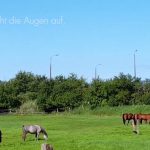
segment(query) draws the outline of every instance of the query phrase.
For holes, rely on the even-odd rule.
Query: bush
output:
[[[38,107],[36,102],[34,101],[28,101],[24,103],[20,106],[19,113],[33,113],[38,112]]]

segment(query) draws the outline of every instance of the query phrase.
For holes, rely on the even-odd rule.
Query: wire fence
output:
[[[16,114],[45,114],[56,113],[65,112],[65,111],[69,112],[72,110],[69,108],[70,109],[66,108],[68,109],[64,108],[56,108],[54,109],[49,109],[49,110],[45,112],[46,111],[23,111],[8,109],[0,109],[0,115]]]

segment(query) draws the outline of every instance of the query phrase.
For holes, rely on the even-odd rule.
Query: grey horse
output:
[[[38,125],[30,125],[24,126],[23,124],[22,129],[23,133],[22,137],[25,142],[26,136],[26,134],[30,133],[31,134],[35,134],[36,141],[37,140],[38,140],[40,132],[41,133],[44,135],[44,139],[47,140],[48,139],[48,135],[45,129],[42,127]]]

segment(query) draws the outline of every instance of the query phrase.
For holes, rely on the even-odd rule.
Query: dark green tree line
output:
[[[0,81],[0,108],[7,108],[16,109],[25,103],[30,102],[35,102],[40,110],[49,112],[57,109],[62,111],[66,110],[73,109],[80,106],[87,106],[87,105],[93,109],[97,107],[108,106],[134,105],[140,104],[144,104],[149,105],[150,103],[150,78],[143,81],[139,78],[135,78],[130,75],[125,75],[122,73],[109,80],[93,79],[91,83],[86,82],[85,78],[79,78],[74,74],[70,74],[67,78],[61,75],[54,78],[50,80],[45,76],[35,75],[29,72],[19,72],[14,78],[8,81]]]

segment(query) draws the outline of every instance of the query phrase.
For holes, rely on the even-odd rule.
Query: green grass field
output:
[[[121,116],[109,116],[87,115],[60,114],[56,115],[5,115],[0,116],[0,128],[3,133],[3,140],[0,146],[0,150],[40,150],[41,144],[44,143],[42,134],[39,141],[35,141],[34,135],[28,134],[27,138],[25,142],[23,142],[21,136],[22,132],[22,128],[21,128],[23,124],[38,124],[42,126],[47,130],[49,137],[47,143],[52,144],[55,150],[150,150],[150,125],[145,124],[140,126],[140,134],[138,135],[132,133],[132,129],[131,125],[124,126],[122,122]]]

